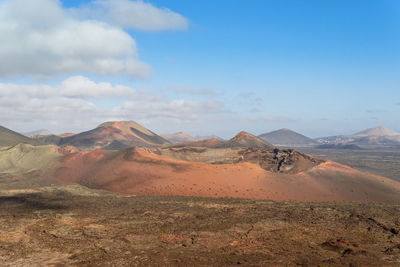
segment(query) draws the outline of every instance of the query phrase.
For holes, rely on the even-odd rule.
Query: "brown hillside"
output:
[[[117,150],[132,147],[151,147],[169,144],[168,141],[133,121],[117,121],[113,122],[107,122],[100,125],[95,129],[68,137],[62,138],[60,145],[71,145],[80,149],[89,150],[100,148],[111,150]]]
[[[239,133],[236,136],[229,140],[224,144],[219,147],[223,147],[232,148],[237,147],[245,147],[256,148],[254,147],[263,148],[273,148],[274,146],[266,141],[256,136],[246,132],[243,131]]]

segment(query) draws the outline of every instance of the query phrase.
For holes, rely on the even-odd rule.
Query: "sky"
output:
[[[0,0],[0,125],[20,132],[47,129],[54,133],[87,131],[105,121],[114,120],[133,120],[157,133],[186,132],[193,135],[217,135],[228,138],[243,130],[257,135],[282,128],[289,128],[311,137],[348,134],[380,125],[400,132],[400,0],[250,0],[246,1],[120,0],[65,1],[51,0]]]

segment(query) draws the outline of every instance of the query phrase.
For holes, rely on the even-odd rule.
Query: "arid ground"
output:
[[[75,185],[24,190],[4,190],[0,192],[0,258],[2,266],[198,266],[230,266],[234,265],[253,266],[400,266],[400,206],[371,203],[365,204],[328,202],[322,203],[280,202],[226,198],[215,199],[190,197],[155,196],[124,196],[98,191]]]
[[[357,169],[390,178],[397,181],[400,181],[400,153],[399,149],[378,149],[370,150],[372,149],[356,150],[325,149],[305,148],[296,148],[299,150],[313,156],[331,160],[343,164],[350,166]]]

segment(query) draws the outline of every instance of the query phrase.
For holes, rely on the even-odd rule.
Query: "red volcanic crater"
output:
[[[103,189],[118,193],[129,194],[177,195],[188,196],[211,197],[235,197],[261,199],[301,201],[357,201],[361,202],[372,201],[396,203],[400,203],[400,184],[389,179],[366,173],[332,162],[324,162],[296,173],[273,172],[263,169],[260,164],[244,161],[232,164],[213,164],[180,160],[155,154],[145,149],[130,149],[122,151],[112,151],[96,150],[88,152],[73,153],[65,157],[61,162],[62,166],[52,170],[46,175],[57,183],[78,183],[92,188]]]

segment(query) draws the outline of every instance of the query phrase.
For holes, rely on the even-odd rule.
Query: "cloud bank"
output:
[[[83,130],[89,129],[102,122],[109,120],[135,120],[148,123],[158,120],[162,120],[164,124],[192,122],[205,117],[226,112],[222,104],[212,100],[192,101],[181,99],[169,99],[163,95],[146,90],[139,90],[123,85],[115,85],[105,82],[95,82],[84,76],[73,76],[54,86],[44,85],[23,85],[4,83],[0,83],[0,121],[6,125],[10,125],[19,129],[35,129],[38,125],[52,129],[63,130],[70,130],[74,129]],[[99,104],[97,100],[106,100],[110,97],[119,98],[118,104],[105,107]]]

